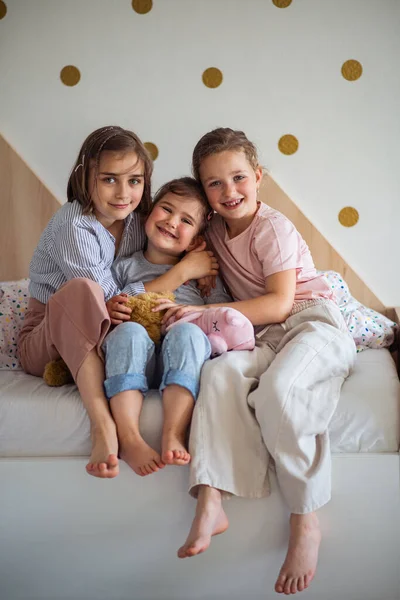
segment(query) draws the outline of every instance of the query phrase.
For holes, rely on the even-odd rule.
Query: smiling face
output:
[[[96,217],[105,228],[110,228],[115,222],[125,219],[139,204],[142,198],[144,187],[144,165],[135,152],[120,153],[109,151],[101,152],[98,168],[92,166],[89,173],[89,187]]]
[[[158,255],[164,255],[166,259],[162,262],[173,264],[178,261],[182,252],[190,250],[195,243],[195,239],[199,232],[203,224],[204,214],[202,206],[198,199],[188,196],[183,197],[170,192],[162,197],[153,208],[147,219],[145,226],[145,230],[148,240],[148,251],[153,253],[156,251]]]
[[[253,168],[243,151],[224,151],[205,157],[201,163],[199,171],[202,184],[210,205],[214,211],[221,215],[227,224],[228,228],[236,235],[250,224],[257,211],[257,194],[262,176],[262,167]]]

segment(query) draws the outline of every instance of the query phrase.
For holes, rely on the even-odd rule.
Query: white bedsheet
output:
[[[89,422],[75,385],[70,385],[59,388],[49,388],[41,380],[18,371],[0,371],[0,457],[57,456],[83,456],[90,455]],[[394,362],[386,349],[369,349],[357,355],[355,370],[344,384],[339,405],[330,425],[331,448],[333,453],[384,452],[397,452],[399,448],[400,428],[400,386]],[[143,434],[147,441],[158,448],[160,439],[162,410],[159,393],[152,390],[145,399],[141,423]]]

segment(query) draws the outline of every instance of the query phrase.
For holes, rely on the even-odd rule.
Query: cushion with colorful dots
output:
[[[22,325],[27,307],[28,299],[29,295],[28,291],[29,279],[23,279],[23,280],[11,282],[0,282],[0,370],[21,369],[18,358],[17,351],[17,338]]]
[[[324,271],[323,273],[327,279],[334,294],[335,299],[341,311],[350,332],[356,344],[357,353],[367,348],[383,348],[391,346],[394,342],[397,326],[395,323],[383,315],[365,306],[355,299],[351,294],[348,286],[341,275],[333,271]]]

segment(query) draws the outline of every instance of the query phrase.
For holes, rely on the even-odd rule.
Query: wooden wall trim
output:
[[[59,202],[32,171],[4,138],[0,134],[0,203],[2,216],[0,220],[0,281],[17,280],[28,275],[30,261],[41,234],[53,214],[60,206]]]
[[[322,234],[315,228],[309,220],[274,180],[272,177],[266,174],[263,179],[258,198],[273,208],[281,212],[292,221],[308,245],[314,260],[317,269],[322,270],[333,270],[339,272],[348,284],[352,294],[357,300],[369,307],[380,312],[385,312],[385,306],[365,284],[348,264],[335,250]]]

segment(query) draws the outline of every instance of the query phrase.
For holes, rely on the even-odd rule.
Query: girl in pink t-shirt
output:
[[[190,491],[198,499],[196,513],[188,538],[177,554],[182,558],[197,555],[208,548],[212,536],[227,530],[228,522],[222,507],[222,496],[262,497],[270,493],[267,474],[269,457],[273,457],[278,481],[284,498],[290,509],[290,537],[287,555],[275,585],[278,593],[295,593],[308,587],[315,573],[321,536],[315,511],[330,500],[330,456],[328,426],[337,404],[342,384],[350,372],[355,356],[355,347],[324,278],[317,274],[308,247],[292,223],[280,213],[256,200],[263,175],[255,147],[242,132],[221,128],[204,135],[193,150],[193,173],[202,184],[215,214],[209,229],[208,238],[217,256],[222,274],[235,300],[232,305],[250,319],[257,331],[257,344],[253,351],[229,352],[205,364],[202,372],[200,393],[193,417],[190,441],[191,466]],[[171,305],[164,318],[166,323],[178,319],[194,307]],[[227,305],[207,305],[200,309]]]

